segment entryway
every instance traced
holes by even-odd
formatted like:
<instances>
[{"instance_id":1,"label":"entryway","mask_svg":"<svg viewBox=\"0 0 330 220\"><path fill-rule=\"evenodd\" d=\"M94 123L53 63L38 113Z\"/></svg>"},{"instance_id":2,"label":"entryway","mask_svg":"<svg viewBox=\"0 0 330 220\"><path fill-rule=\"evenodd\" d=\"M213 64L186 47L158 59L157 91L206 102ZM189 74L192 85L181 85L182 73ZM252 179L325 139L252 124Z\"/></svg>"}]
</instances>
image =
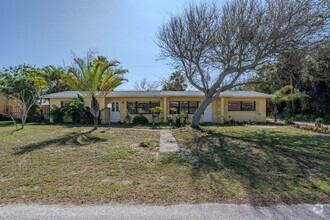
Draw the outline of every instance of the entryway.
<instances>
[{"instance_id":1,"label":"entryway","mask_svg":"<svg viewBox=\"0 0 330 220\"><path fill-rule=\"evenodd\" d=\"M120 121L120 102L118 101L113 101L112 103L111 101L110 117L110 122L116 122Z\"/></svg>"},{"instance_id":2,"label":"entryway","mask_svg":"<svg viewBox=\"0 0 330 220\"><path fill-rule=\"evenodd\" d=\"M212 101L207 107L204 112L203 121L203 122L207 123L211 123L212 121Z\"/></svg>"}]
</instances>

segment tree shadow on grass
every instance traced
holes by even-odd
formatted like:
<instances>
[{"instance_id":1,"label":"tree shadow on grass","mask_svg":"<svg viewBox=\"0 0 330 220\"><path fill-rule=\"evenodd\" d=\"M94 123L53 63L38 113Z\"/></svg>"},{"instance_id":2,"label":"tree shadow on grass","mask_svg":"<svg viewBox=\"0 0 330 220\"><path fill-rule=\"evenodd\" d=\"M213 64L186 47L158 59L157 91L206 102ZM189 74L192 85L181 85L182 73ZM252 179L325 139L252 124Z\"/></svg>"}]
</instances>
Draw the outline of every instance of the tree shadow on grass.
<instances>
[{"instance_id":1,"label":"tree shadow on grass","mask_svg":"<svg viewBox=\"0 0 330 220\"><path fill-rule=\"evenodd\" d=\"M92 134L91 133L95 130L93 129L90 130L86 132L71 132L68 134L64 135L64 136L49 140L45 140L40 142L30 144L20 147L17 151L12 154L15 155L21 155L32 152L33 151L42 149L48 147L52 145L59 145L57 146L69 145L75 147L83 146L86 145L94 143L103 142L107 141L107 139L98 137Z\"/></svg>"},{"instance_id":2,"label":"tree shadow on grass","mask_svg":"<svg viewBox=\"0 0 330 220\"><path fill-rule=\"evenodd\" d=\"M330 141L330 136L305 136L301 134L297 135L287 134L283 132L272 131L262 132L247 132L238 136L222 134L214 131L206 131L202 136L194 138L187 145L191 155L192 173L193 179L203 178L207 176L225 175L239 183L244 187L249 203L256 205L261 205L277 203L327 202L330 198L330 193L316 185L317 181L326 184L330 179L330 149L329 145ZM222 190L217 191L217 188L224 190L229 186L221 181L221 178L209 178L210 185L215 186L215 192L221 197Z\"/></svg>"}]
</instances>

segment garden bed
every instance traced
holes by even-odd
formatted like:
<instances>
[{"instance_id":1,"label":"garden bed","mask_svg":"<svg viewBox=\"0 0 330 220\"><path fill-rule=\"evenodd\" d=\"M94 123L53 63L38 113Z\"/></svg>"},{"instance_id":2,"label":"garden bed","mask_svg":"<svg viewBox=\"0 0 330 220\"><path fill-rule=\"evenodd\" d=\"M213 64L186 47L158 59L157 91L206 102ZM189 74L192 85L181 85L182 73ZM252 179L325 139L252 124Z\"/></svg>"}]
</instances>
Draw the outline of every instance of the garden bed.
<instances>
[{"instance_id":1,"label":"garden bed","mask_svg":"<svg viewBox=\"0 0 330 220\"><path fill-rule=\"evenodd\" d=\"M309 124L301 125L303 124L296 124L292 127L299 129L311 131L324 134L330 134L330 127L328 126L313 126Z\"/></svg>"}]
</instances>

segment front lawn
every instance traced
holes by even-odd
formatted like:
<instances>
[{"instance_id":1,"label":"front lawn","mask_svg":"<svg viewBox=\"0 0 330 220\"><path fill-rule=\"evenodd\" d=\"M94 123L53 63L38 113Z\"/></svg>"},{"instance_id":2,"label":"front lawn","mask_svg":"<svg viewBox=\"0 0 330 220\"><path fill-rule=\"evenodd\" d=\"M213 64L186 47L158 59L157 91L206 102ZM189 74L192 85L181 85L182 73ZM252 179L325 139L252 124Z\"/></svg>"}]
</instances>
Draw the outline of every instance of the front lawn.
<instances>
[{"instance_id":1,"label":"front lawn","mask_svg":"<svg viewBox=\"0 0 330 220\"><path fill-rule=\"evenodd\" d=\"M305 131L286 126L273 127L247 126L237 126L203 127L203 131L194 130L188 127L179 128L172 131L183 151L176 154L158 154L159 142L159 130L120 128L102 128L93 132L90 127L70 125L27 125L25 129L13 132L13 125L3 124L0 128L0 203L26 202L49 203L104 203L108 202L123 203L145 203L168 204L206 202L267 204L272 203L321 203L330 201L330 136Z\"/></svg>"},{"instance_id":2,"label":"front lawn","mask_svg":"<svg viewBox=\"0 0 330 220\"><path fill-rule=\"evenodd\" d=\"M175 134L180 146L186 150L185 154L191 169L191 174L193 181L201 185L198 189L201 200L221 202L223 198L255 204L284 203L307 203L330 202L330 135L322 135L296 129L289 126L257 126L235 126L205 127L202 132L186 128L176 130Z\"/></svg>"}]
</instances>

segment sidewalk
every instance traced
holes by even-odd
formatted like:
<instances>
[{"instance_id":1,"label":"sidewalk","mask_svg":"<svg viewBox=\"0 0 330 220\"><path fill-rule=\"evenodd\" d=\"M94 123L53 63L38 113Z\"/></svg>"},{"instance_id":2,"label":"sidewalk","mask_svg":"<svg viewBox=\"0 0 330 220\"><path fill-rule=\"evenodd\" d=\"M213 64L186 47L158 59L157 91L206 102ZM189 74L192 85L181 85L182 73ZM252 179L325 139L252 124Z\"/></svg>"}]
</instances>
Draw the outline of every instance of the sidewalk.
<instances>
[{"instance_id":1,"label":"sidewalk","mask_svg":"<svg viewBox=\"0 0 330 220\"><path fill-rule=\"evenodd\" d=\"M104 220L108 219L125 220L132 219L136 220L140 219L149 220L190 219L188 220L201 219L209 220L230 219L244 220L273 219L299 219L303 220L312 219L330 219L330 204L326 205L314 205L310 204L290 205L284 205L261 207L254 207L250 205L222 204L186 204L166 206L138 205L83 205L79 206L73 205L36 205L14 204L12 205L5 205L0 207L0 219L13 220L27 219L44 220L53 220L69 219L73 220L94 219L99 219Z\"/></svg>"}]
</instances>

